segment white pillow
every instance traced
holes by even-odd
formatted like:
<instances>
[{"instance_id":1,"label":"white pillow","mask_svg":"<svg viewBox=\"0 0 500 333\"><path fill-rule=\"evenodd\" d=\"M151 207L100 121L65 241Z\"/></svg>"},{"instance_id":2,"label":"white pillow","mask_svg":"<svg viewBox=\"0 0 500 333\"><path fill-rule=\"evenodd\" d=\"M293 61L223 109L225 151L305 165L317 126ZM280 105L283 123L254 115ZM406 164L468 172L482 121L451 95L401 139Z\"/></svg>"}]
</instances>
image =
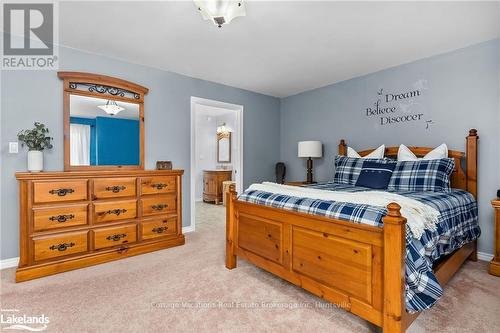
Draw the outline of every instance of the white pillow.
<instances>
[{"instance_id":1,"label":"white pillow","mask_svg":"<svg viewBox=\"0 0 500 333\"><path fill-rule=\"evenodd\" d=\"M347 147L347 157L358 158L363 158L380 159L384 159L385 145L382 145L369 154L365 156L361 156L353 149L351 147Z\"/></svg>"},{"instance_id":2,"label":"white pillow","mask_svg":"<svg viewBox=\"0 0 500 333\"><path fill-rule=\"evenodd\" d=\"M397 161L406 161L429 160L433 160L440 159L448 157L448 150L447 145L443 143L443 144L434 149L428 153L422 158L418 158L409 148L402 144L400 146L398 152Z\"/></svg>"}]
</instances>

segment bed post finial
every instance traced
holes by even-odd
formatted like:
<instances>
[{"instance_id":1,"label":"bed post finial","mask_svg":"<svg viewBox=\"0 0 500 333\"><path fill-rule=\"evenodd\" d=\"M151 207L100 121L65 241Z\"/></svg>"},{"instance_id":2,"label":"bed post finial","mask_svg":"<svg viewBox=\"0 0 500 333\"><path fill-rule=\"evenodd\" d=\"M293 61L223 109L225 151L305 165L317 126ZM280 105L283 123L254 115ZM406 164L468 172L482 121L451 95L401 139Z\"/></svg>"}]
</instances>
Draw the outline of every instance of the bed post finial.
<instances>
[{"instance_id":1,"label":"bed post finial","mask_svg":"<svg viewBox=\"0 0 500 333\"><path fill-rule=\"evenodd\" d=\"M229 191L225 194L226 196L226 259L226 268L231 269L236 268L237 261L234 249L235 245L234 243L235 237L235 223L236 225L235 216L235 202L237 198L237 194L235 184L231 184L229 187Z\"/></svg>"},{"instance_id":2,"label":"bed post finial","mask_svg":"<svg viewBox=\"0 0 500 333\"><path fill-rule=\"evenodd\" d=\"M469 136L477 136L477 130L475 129L470 129L469 132Z\"/></svg>"},{"instance_id":3,"label":"bed post finial","mask_svg":"<svg viewBox=\"0 0 500 333\"><path fill-rule=\"evenodd\" d=\"M394 217L401 217L400 209L401 209L400 205L394 202L387 204L387 208L388 212L387 216ZM389 223L393 223L396 222L399 224L401 223L401 219L396 220L398 221L389 221Z\"/></svg>"},{"instance_id":4,"label":"bed post finial","mask_svg":"<svg viewBox=\"0 0 500 333\"><path fill-rule=\"evenodd\" d=\"M405 263L406 245L405 241L406 231L406 218L402 217L400 210L401 208L399 204L393 202L387 205L388 214L383 218L384 254L384 263L383 267L384 281L384 285L383 332L399 333L404 332L403 316L405 312Z\"/></svg>"},{"instance_id":5,"label":"bed post finial","mask_svg":"<svg viewBox=\"0 0 500 333\"><path fill-rule=\"evenodd\" d=\"M339 155L346 156L347 154L347 146L344 139L341 139L338 148L338 153Z\"/></svg>"}]
</instances>

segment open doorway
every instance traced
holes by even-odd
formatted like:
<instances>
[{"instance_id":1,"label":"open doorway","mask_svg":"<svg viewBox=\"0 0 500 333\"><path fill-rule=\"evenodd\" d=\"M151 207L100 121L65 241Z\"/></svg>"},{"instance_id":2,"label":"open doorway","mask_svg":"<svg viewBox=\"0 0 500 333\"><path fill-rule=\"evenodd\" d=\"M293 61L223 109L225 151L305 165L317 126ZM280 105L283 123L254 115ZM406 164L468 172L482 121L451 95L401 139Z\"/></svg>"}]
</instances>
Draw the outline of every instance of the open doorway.
<instances>
[{"instance_id":1,"label":"open doorway","mask_svg":"<svg viewBox=\"0 0 500 333\"><path fill-rule=\"evenodd\" d=\"M190 190L191 208L190 206L191 223L186 231L194 231L196 224L196 209L200 209L209 205L222 205L224 198L224 189L232 182L236 185L236 189L240 193L243 186L243 106L195 97L191 97L191 166L190 179L191 183Z\"/></svg>"}]
</instances>

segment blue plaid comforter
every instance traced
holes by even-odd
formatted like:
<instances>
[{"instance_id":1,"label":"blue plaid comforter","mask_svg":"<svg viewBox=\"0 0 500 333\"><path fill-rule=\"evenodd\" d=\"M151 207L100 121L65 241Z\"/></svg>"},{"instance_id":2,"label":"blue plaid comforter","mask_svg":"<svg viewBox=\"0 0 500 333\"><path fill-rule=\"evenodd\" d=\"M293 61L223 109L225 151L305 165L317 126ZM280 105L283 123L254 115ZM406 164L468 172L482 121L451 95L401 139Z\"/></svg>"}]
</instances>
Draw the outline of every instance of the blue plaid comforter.
<instances>
[{"instance_id":1,"label":"blue plaid comforter","mask_svg":"<svg viewBox=\"0 0 500 333\"><path fill-rule=\"evenodd\" d=\"M443 256L478 238L480 234L477 215L477 203L471 194L462 190L454 189L450 192L426 192L398 191L394 193L409 197L431 206L440 212L439 223L436 231L426 231L420 240L413 238L410 230L407 226L406 239L406 309L410 312L422 311L431 307L443 294L443 289L439 284L432 270L433 263ZM382 218L387 214L386 207L381 207L341 202L328 201L288 196L253 190L248 190L239 196L239 200L257 204L323 216L376 226L383 226ZM331 183L313 184L309 187L332 191L347 191L351 192L366 191L370 189L349 185Z\"/></svg>"}]
</instances>

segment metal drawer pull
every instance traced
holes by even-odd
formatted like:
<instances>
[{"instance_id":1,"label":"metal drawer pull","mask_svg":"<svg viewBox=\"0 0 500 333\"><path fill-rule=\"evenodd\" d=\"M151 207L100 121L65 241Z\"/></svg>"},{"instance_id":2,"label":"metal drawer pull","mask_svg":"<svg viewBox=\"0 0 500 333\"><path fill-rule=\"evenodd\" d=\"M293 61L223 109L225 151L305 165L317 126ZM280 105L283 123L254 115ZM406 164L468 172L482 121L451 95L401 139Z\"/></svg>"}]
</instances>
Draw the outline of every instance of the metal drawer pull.
<instances>
[{"instance_id":1,"label":"metal drawer pull","mask_svg":"<svg viewBox=\"0 0 500 333\"><path fill-rule=\"evenodd\" d=\"M105 238L108 240L115 241L119 241L121 239L126 237L127 235L123 233L121 234L114 234L107 237Z\"/></svg>"},{"instance_id":2,"label":"metal drawer pull","mask_svg":"<svg viewBox=\"0 0 500 333\"><path fill-rule=\"evenodd\" d=\"M119 193L119 192L124 190L127 188L124 186L109 186L105 188L106 191L110 191L114 193Z\"/></svg>"},{"instance_id":3,"label":"metal drawer pull","mask_svg":"<svg viewBox=\"0 0 500 333\"><path fill-rule=\"evenodd\" d=\"M61 251L61 252L66 250L66 249L74 246L76 244L72 242L70 243L62 243L57 245L53 245L48 248L51 250L56 250Z\"/></svg>"},{"instance_id":4,"label":"metal drawer pull","mask_svg":"<svg viewBox=\"0 0 500 333\"><path fill-rule=\"evenodd\" d=\"M157 205L152 205L151 208L155 210L159 210L157 211L163 210L163 209L168 207L168 205L166 204L159 204Z\"/></svg>"},{"instance_id":5,"label":"metal drawer pull","mask_svg":"<svg viewBox=\"0 0 500 333\"><path fill-rule=\"evenodd\" d=\"M70 194L75 192L75 190L71 188L63 188L61 189L54 189L49 191L50 194L61 196L65 196L66 194Z\"/></svg>"},{"instance_id":6,"label":"metal drawer pull","mask_svg":"<svg viewBox=\"0 0 500 333\"><path fill-rule=\"evenodd\" d=\"M169 228L165 226L163 227L157 227L152 229L152 233L153 232L160 234L167 230Z\"/></svg>"},{"instance_id":7,"label":"metal drawer pull","mask_svg":"<svg viewBox=\"0 0 500 333\"><path fill-rule=\"evenodd\" d=\"M52 216L48 219L51 221L56 221L60 223L63 223L76 217L75 216L74 214L69 214L67 215L62 215Z\"/></svg>"},{"instance_id":8,"label":"metal drawer pull","mask_svg":"<svg viewBox=\"0 0 500 333\"><path fill-rule=\"evenodd\" d=\"M109 210L103 213L106 214L111 214L109 215L113 214L117 216L118 216L122 214L127 212L127 209L112 209L114 210Z\"/></svg>"},{"instance_id":9,"label":"metal drawer pull","mask_svg":"<svg viewBox=\"0 0 500 333\"><path fill-rule=\"evenodd\" d=\"M150 187L157 188L155 189L160 190L167 187L168 185L169 184L161 183L154 183L150 185L152 186Z\"/></svg>"}]
</instances>

